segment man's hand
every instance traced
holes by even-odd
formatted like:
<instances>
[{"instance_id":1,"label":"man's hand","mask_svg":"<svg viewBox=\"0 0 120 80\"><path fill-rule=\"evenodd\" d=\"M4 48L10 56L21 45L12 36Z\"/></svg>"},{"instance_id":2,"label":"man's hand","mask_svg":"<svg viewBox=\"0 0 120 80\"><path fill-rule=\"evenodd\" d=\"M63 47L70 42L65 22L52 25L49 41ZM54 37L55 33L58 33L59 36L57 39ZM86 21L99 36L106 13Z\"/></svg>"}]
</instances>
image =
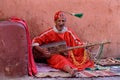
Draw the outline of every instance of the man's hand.
<instances>
[{"instance_id":1,"label":"man's hand","mask_svg":"<svg viewBox=\"0 0 120 80\"><path fill-rule=\"evenodd\" d=\"M49 52L47 48L42 48L41 52L42 52L45 57L47 58L51 57L51 53Z\"/></svg>"},{"instance_id":2,"label":"man's hand","mask_svg":"<svg viewBox=\"0 0 120 80\"><path fill-rule=\"evenodd\" d=\"M42 54L40 55L46 58L50 58L51 57L51 53L49 52L47 48L42 48L39 46L34 46L34 48Z\"/></svg>"}]
</instances>

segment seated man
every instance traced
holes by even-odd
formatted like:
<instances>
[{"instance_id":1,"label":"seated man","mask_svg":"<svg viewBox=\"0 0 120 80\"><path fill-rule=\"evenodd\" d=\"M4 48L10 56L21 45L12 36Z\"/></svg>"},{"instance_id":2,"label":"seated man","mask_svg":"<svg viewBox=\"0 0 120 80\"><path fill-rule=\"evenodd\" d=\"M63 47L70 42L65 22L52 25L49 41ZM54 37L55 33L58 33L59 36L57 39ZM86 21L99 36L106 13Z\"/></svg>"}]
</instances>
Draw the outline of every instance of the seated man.
<instances>
[{"instance_id":1,"label":"seated man","mask_svg":"<svg viewBox=\"0 0 120 80\"><path fill-rule=\"evenodd\" d=\"M89 68L94 66L94 62L91 60L90 59L85 49L83 48L76 49L74 50L68 51L68 55L64 56L60 54L52 54L46 49L39 46L41 45L53 42L65 41L67 45L67 46L72 47L70 46L74 47L73 46L83 45L83 43L69 28L65 25L66 21L66 19L65 15L62 11L58 11L55 15L54 18L55 26L47 30L39 36L35 37L32 42L33 46L33 48L37 50L42 57L43 55L46 58L47 62L51 67L65 71L69 73L73 76L75 76L76 72L79 71L86 69L84 68ZM41 54L42 52L42 55Z\"/></svg>"}]
</instances>

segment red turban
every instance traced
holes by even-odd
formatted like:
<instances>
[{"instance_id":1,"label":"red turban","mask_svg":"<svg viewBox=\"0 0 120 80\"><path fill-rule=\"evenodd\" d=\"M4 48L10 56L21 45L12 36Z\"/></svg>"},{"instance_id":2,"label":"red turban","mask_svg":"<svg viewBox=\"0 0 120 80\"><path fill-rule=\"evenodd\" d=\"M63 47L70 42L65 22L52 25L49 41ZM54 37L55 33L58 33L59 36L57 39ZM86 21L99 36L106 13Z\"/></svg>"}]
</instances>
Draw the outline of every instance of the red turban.
<instances>
[{"instance_id":1,"label":"red turban","mask_svg":"<svg viewBox=\"0 0 120 80\"><path fill-rule=\"evenodd\" d=\"M63 17L65 18L64 12L63 11L59 11L55 13L54 17L54 21L56 21L58 18Z\"/></svg>"}]
</instances>

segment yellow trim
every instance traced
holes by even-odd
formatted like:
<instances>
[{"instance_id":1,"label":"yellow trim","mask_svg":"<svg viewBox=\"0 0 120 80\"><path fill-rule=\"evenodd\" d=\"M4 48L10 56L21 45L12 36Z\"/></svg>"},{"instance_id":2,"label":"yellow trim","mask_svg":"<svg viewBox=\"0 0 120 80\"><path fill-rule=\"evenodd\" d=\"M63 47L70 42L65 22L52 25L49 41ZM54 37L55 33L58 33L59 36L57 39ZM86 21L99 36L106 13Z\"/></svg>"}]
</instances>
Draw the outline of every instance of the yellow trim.
<instances>
[{"instance_id":1,"label":"yellow trim","mask_svg":"<svg viewBox=\"0 0 120 80\"><path fill-rule=\"evenodd\" d=\"M85 63L87 58L88 57L87 52L88 51L84 50L84 54L82 63L79 63L78 60L77 62L73 53L73 51L70 51L72 60L73 60L73 63L77 66L79 66Z\"/></svg>"}]
</instances>

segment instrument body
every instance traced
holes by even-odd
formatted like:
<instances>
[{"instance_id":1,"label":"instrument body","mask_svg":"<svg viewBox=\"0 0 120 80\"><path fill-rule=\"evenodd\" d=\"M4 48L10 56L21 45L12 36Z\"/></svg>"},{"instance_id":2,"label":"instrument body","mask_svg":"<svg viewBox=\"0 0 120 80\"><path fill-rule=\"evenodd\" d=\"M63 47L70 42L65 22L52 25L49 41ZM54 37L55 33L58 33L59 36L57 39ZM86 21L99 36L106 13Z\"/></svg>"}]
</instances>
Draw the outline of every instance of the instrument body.
<instances>
[{"instance_id":1,"label":"instrument body","mask_svg":"<svg viewBox=\"0 0 120 80\"><path fill-rule=\"evenodd\" d=\"M61 53L65 52L61 50L67 50L67 46L65 41L61 41L59 42L55 42L47 44L45 44L39 47L46 48L47 48L50 53L53 54L61 52L59 53Z\"/></svg>"}]
</instances>

